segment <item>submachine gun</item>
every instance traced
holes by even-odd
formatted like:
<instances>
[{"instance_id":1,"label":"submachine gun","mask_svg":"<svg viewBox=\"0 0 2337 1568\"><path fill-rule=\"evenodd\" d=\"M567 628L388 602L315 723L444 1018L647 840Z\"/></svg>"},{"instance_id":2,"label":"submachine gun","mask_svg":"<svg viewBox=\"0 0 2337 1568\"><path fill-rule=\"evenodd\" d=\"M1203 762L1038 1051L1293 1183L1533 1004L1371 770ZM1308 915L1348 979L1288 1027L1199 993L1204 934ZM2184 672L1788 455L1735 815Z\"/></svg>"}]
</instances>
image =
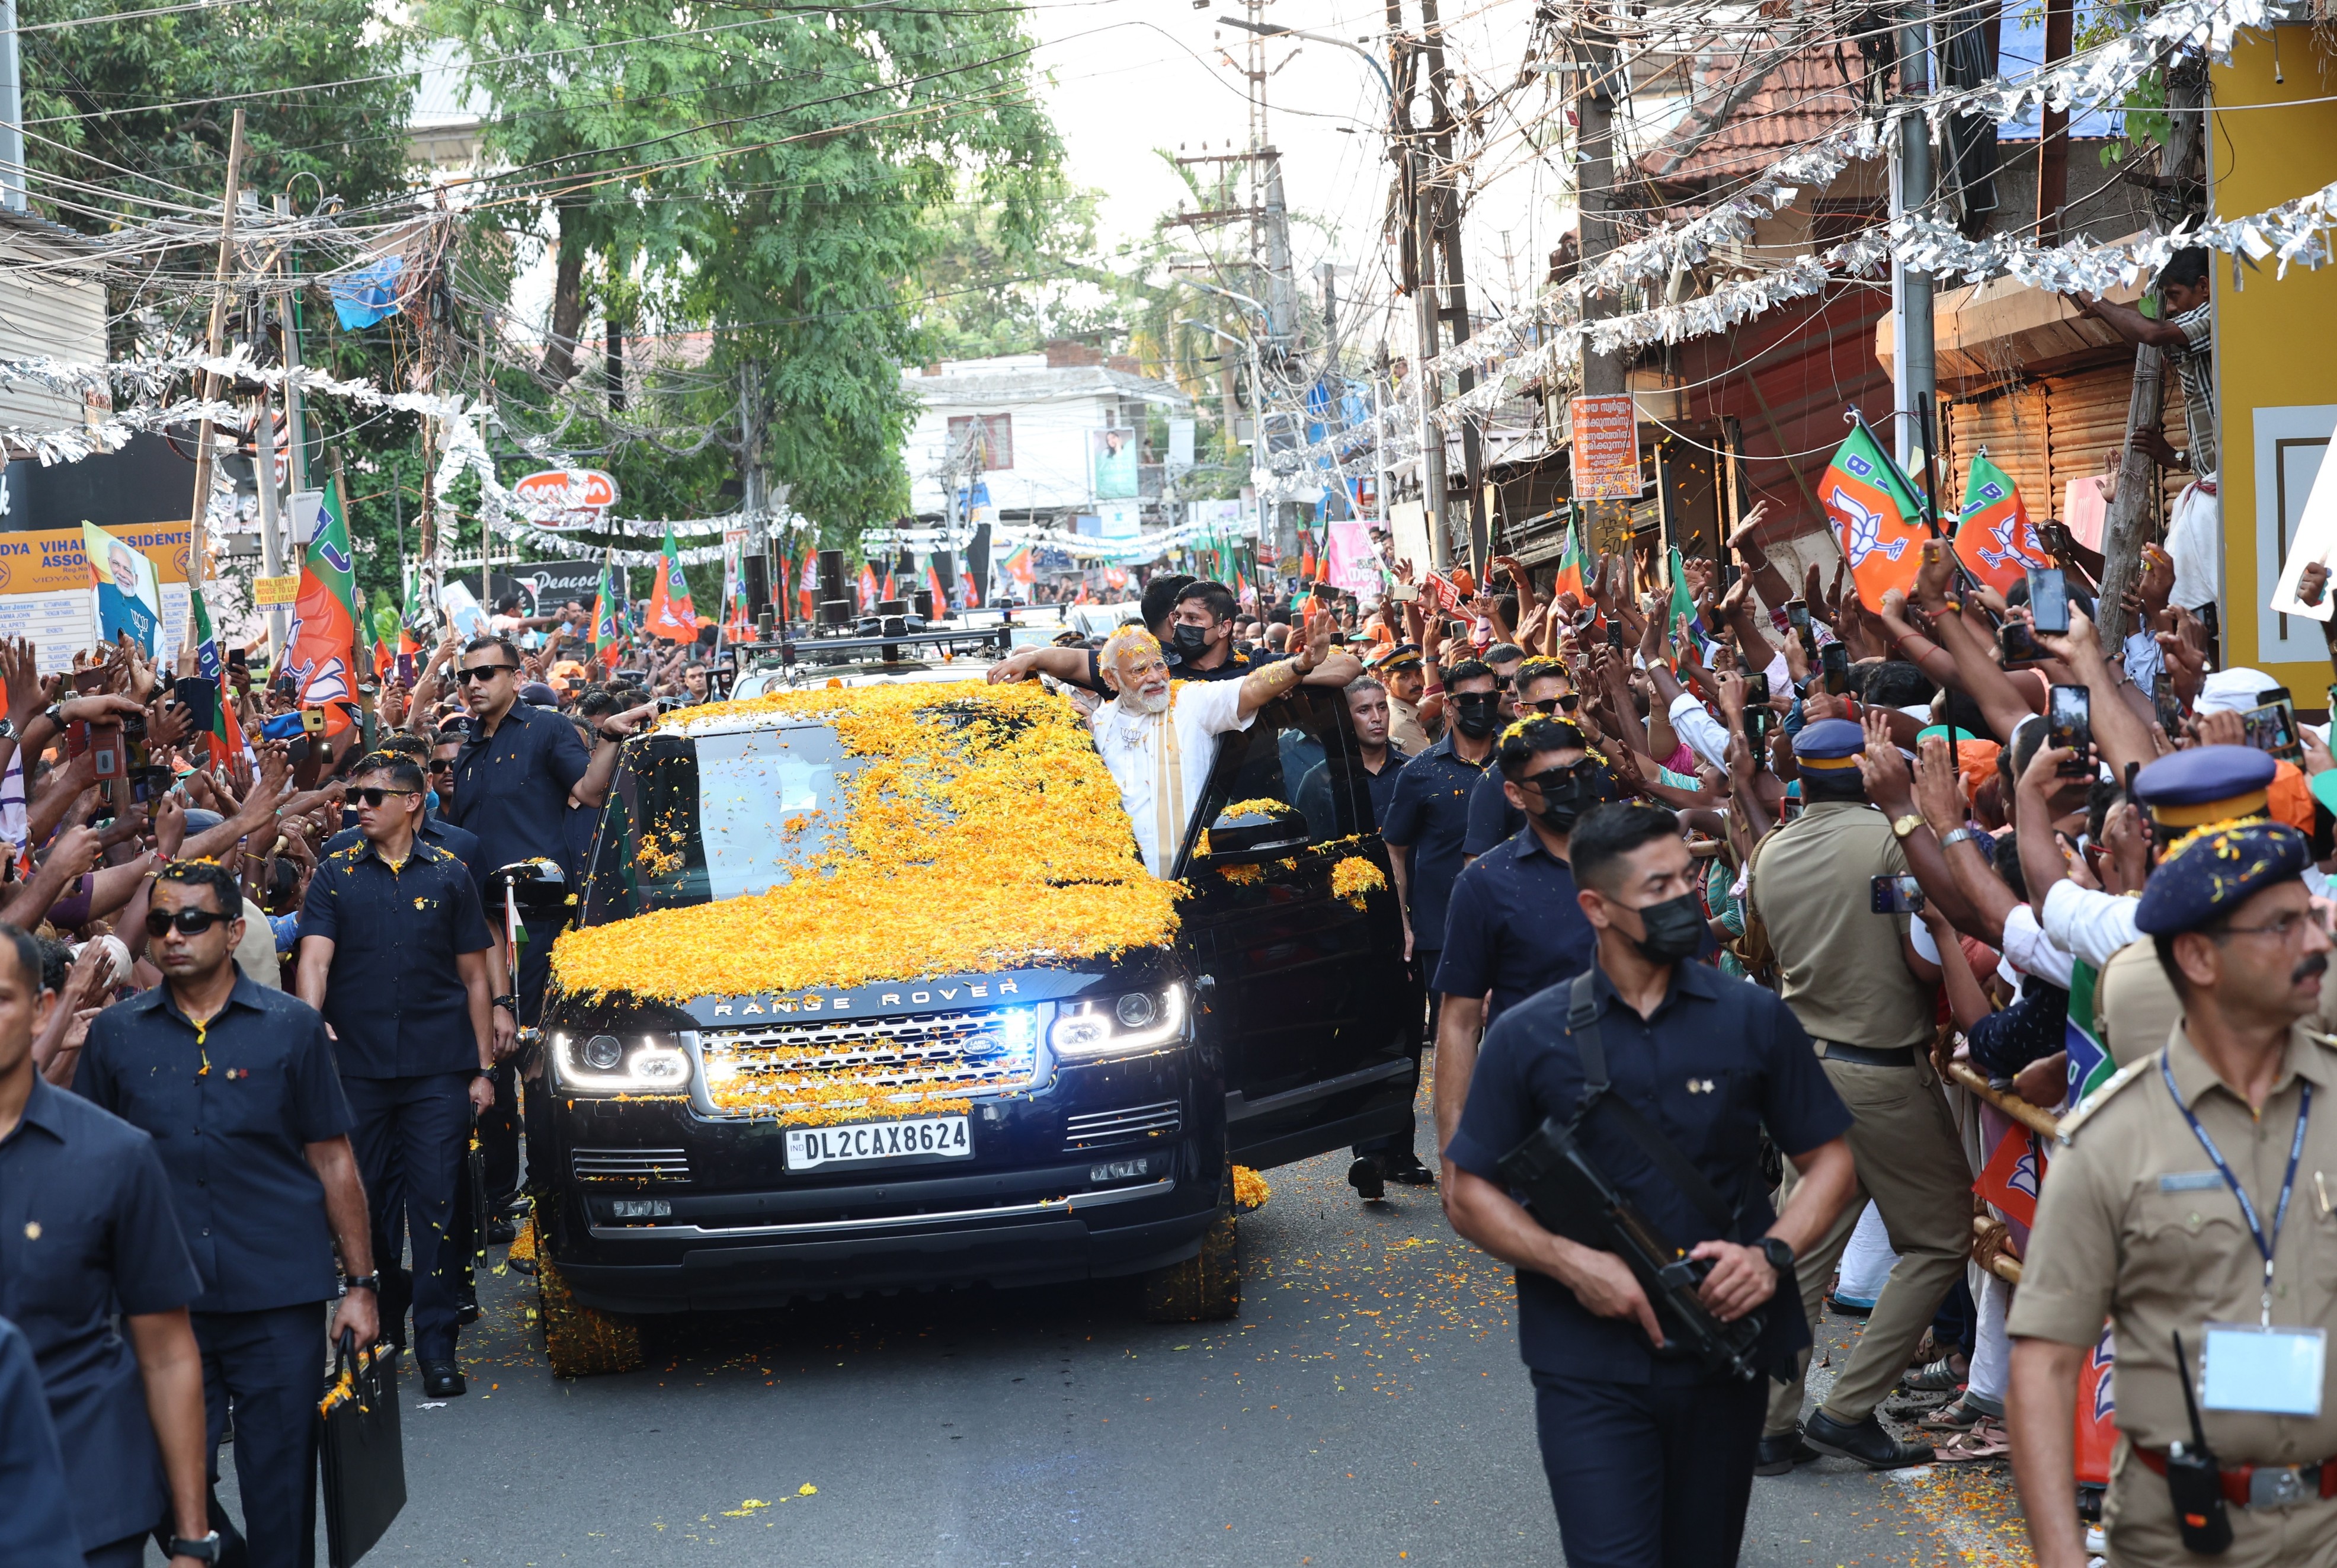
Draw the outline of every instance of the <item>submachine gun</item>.
<instances>
[{"instance_id":1,"label":"submachine gun","mask_svg":"<svg viewBox=\"0 0 2337 1568\"><path fill-rule=\"evenodd\" d=\"M1499 1162L1502 1176L1544 1228L1579 1244L1620 1256L1640 1283L1667 1334L1658 1354L1694 1357L1708 1369L1754 1382L1765 1371L1758 1352L1765 1313L1758 1309L1733 1322L1722 1322L1697 1294L1712 1265L1671 1244L1584 1147L1580 1136L1593 1115L1603 1114L1636 1143L1724 1236L1734 1236L1737 1217L1697 1170L1625 1099L1610 1093L1590 971L1587 971L1571 985L1569 1024L1587 1080L1584 1096L1568 1121L1553 1115ZM1797 1289L1789 1277L1780 1280L1773 1301L1793 1301Z\"/></svg>"}]
</instances>

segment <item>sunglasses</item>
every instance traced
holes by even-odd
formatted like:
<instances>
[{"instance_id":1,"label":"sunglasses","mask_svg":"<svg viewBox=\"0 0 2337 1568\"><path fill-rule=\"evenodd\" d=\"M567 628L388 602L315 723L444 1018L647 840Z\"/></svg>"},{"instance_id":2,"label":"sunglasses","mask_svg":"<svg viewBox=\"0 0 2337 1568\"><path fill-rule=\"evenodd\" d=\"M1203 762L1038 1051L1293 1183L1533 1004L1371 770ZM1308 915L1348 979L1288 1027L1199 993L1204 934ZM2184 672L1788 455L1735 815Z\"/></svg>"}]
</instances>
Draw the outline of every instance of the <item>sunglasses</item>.
<instances>
[{"instance_id":1,"label":"sunglasses","mask_svg":"<svg viewBox=\"0 0 2337 1568\"><path fill-rule=\"evenodd\" d=\"M369 808L380 808L387 799L416 795L418 791L372 787L367 787L351 790L351 797Z\"/></svg>"},{"instance_id":2,"label":"sunglasses","mask_svg":"<svg viewBox=\"0 0 2337 1568\"><path fill-rule=\"evenodd\" d=\"M212 911L195 908L182 908L173 913L150 909L145 918L145 928L150 937L161 938L174 927L184 936L200 935L215 925L236 917Z\"/></svg>"},{"instance_id":3,"label":"sunglasses","mask_svg":"<svg viewBox=\"0 0 2337 1568\"><path fill-rule=\"evenodd\" d=\"M515 670L517 667L498 662L481 666L463 668L459 672L459 679L462 683L482 682L493 680L500 672Z\"/></svg>"},{"instance_id":4,"label":"sunglasses","mask_svg":"<svg viewBox=\"0 0 2337 1568\"><path fill-rule=\"evenodd\" d=\"M1541 714L1548 715L1560 709L1562 705L1570 710L1574 704L1570 697L1552 697L1531 701L1528 705Z\"/></svg>"},{"instance_id":5,"label":"sunglasses","mask_svg":"<svg viewBox=\"0 0 2337 1568\"><path fill-rule=\"evenodd\" d=\"M452 759L434 759L427 764L427 770L433 774L451 771L454 764Z\"/></svg>"}]
</instances>

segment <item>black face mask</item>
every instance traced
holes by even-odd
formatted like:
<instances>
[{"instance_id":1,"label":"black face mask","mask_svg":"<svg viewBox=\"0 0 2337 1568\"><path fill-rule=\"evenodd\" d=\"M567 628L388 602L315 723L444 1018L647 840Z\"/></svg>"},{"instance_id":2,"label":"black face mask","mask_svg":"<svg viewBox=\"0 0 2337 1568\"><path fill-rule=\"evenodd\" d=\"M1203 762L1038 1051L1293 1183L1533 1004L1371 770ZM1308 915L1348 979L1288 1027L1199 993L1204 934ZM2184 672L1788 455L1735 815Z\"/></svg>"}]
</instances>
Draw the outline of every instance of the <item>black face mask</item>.
<instances>
[{"instance_id":1,"label":"black face mask","mask_svg":"<svg viewBox=\"0 0 2337 1568\"><path fill-rule=\"evenodd\" d=\"M1179 623L1172 629L1172 646L1181 659L1189 661L1204 653L1208 646L1207 628L1187 623Z\"/></svg>"},{"instance_id":2,"label":"black face mask","mask_svg":"<svg viewBox=\"0 0 2337 1568\"><path fill-rule=\"evenodd\" d=\"M1451 699L1454 710L1454 722L1460 731L1472 739L1481 739L1491 734L1498 724L1499 694L1494 692L1457 693Z\"/></svg>"},{"instance_id":3,"label":"black face mask","mask_svg":"<svg viewBox=\"0 0 2337 1568\"><path fill-rule=\"evenodd\" d=\"M1648 961L1660 965L1676 963L1692 957L1700 950L1708 926L1699 897L1693 892L1638 909L1646 934L1633 941Z\"/></svg>"},{"instance_id":4,"label":"black face mask","mask_svg":"<svg viewBox=\"0 0 2337 1568\"><path fill-rule=\"evenodd\" d=\"M1569 833L1584 812L1614 798L1605 769L1587 760L1569 769L1553 769L1526 781L1539 786L1544 806L1538 816L1554 832Z\"/></svg>"}]
</instances>

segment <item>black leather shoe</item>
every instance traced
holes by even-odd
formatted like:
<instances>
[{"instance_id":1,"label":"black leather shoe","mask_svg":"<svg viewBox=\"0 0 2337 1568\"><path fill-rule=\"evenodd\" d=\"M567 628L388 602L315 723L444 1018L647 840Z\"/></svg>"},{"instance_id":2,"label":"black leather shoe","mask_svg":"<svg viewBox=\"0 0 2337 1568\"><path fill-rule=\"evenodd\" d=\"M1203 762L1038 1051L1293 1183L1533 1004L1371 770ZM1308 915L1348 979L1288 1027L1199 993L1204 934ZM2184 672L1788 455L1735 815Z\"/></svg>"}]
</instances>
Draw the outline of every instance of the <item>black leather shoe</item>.
<instances>
[{"instance_id":1,"label":"black leather shoe","mask_svg":"<svg viewBox=\"0 0 2337 1568\"><path fill-rule=\"evenodd\" d=\"M1388 1160L1384 1174L1387 1180L1412 1186L1433 1186L1436 1180L1435 1172L1407 1150L1401 1155Z\"/></svg>"},{"instance_id":2,"label":"black leather shoe","mask_svg":"<svg viewBox=\"0 0 2337 1568\"><path fill-rule=\"evenodd\" d=\"M463 1324L468 1324L477 1321L481 1315L474 1284L466 1283L458 1287L456 1291L458 1305L458 1321Z\"/></svg>"},{"instance_id":3,"label":"black leather shoe","mask_svg":"<svg viewBox=\"0 0 2337 1568\"><path fill-rule=\"evenodd\" d=\"M1891 1437L1873 1413L1853 1426L1831 1418L1822 1407L1811 1415L1803 1431L1806 1443L1822 1454L1852 1459L1877 1470L1902 1468L1931 1462L1936 1457L1931 1445L1920 1443L1902 1444Z\"/></svg>"},{"instance_id":4,"label":"black leather shoe","mask_svg":"<svg viewBox=\"0 0 2337 1568\"><path fill-rule=\"evenodd\" d=\"M1377 1163L1368 1157L1356 1157L1346 1174L1348 1181L1367 1202L1384 1200L1385 1190L1384 1178Z\"/></svg>"},{"instance_id":5,"label":"black leather shoe","mask_svg":"<svg viewBox=\"0 0 2337 1568\"><path fill-rule=\"evenodd\" d=\"M435 1399L450 1398L465 1395L467 1383L454 1361L429 1361L422 1364L421 1368L424 1391L426 1396Z\"/></svg>"},{"instance_id":6,"label":"black leather shoe","mask_svg":"<svg viewBox=\"0 0 2337 1568\"><path fill-rule=\"evenodd\" d=\"M1798 1426L1785 1433L1764 1436L1760 1440L1755 1475L1761 1476L1776 1476L1789 1474L1796 1465L1812 1462L1823 1455L1804 1440L1802 1430Z\"/></svg>"},{"instance_id":7,"label":"black leather shoe","mask_svg":"<svg viewBox=\"0 0 2337 1568\"><path fill-rule=\"evenodd\" d=\"M495 1217L487 1221L486 1234L488 1242L494 1245L507 1245L515 1239L516 1228L508 1218Z\"/></svg>"}]
</instances>

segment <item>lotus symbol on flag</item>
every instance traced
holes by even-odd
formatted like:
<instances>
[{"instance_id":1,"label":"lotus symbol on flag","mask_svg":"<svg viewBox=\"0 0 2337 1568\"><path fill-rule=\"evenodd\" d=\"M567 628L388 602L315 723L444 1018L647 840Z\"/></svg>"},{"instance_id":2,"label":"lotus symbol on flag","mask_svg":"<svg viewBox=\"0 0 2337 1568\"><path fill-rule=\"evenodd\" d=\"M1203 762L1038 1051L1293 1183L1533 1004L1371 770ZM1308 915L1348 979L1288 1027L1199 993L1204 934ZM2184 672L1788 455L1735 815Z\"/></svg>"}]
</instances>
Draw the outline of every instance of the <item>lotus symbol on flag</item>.
<instances>
[{"instance_id":1,"label":"lotus symbol on flag","mask_svg":"<svg viewBox=\"0 0 2337 1568\"><path fill-rule=\"evenodd\" d=\"M2009 566L2028 567L2035 564L2043 553L2031 526L2027 525L2020 516L2013 514L1988 532L2000 548L1994 552L1981 545L1977 552L1991 570ZM2026 536L2022 544L2016 544L2012 538L2017 526Z\"/></svg>"},{"instance_id":2,"label":"lotus symbol on flag","mask_svg":"<svg viewBox=\"0 0 2337 1568\"><path fill-rule=\"evenodd\" d=\"M1904 538L1894 539L1886 544L1881 541L1882 515L1864 506L1840 486L1836 485L1827 499L1847 521L1845 545L1849 567L1854 572L1869 555L1879 552L1891 561L1896 563L1909 542Z\"/></svg>"}]
</instances>

